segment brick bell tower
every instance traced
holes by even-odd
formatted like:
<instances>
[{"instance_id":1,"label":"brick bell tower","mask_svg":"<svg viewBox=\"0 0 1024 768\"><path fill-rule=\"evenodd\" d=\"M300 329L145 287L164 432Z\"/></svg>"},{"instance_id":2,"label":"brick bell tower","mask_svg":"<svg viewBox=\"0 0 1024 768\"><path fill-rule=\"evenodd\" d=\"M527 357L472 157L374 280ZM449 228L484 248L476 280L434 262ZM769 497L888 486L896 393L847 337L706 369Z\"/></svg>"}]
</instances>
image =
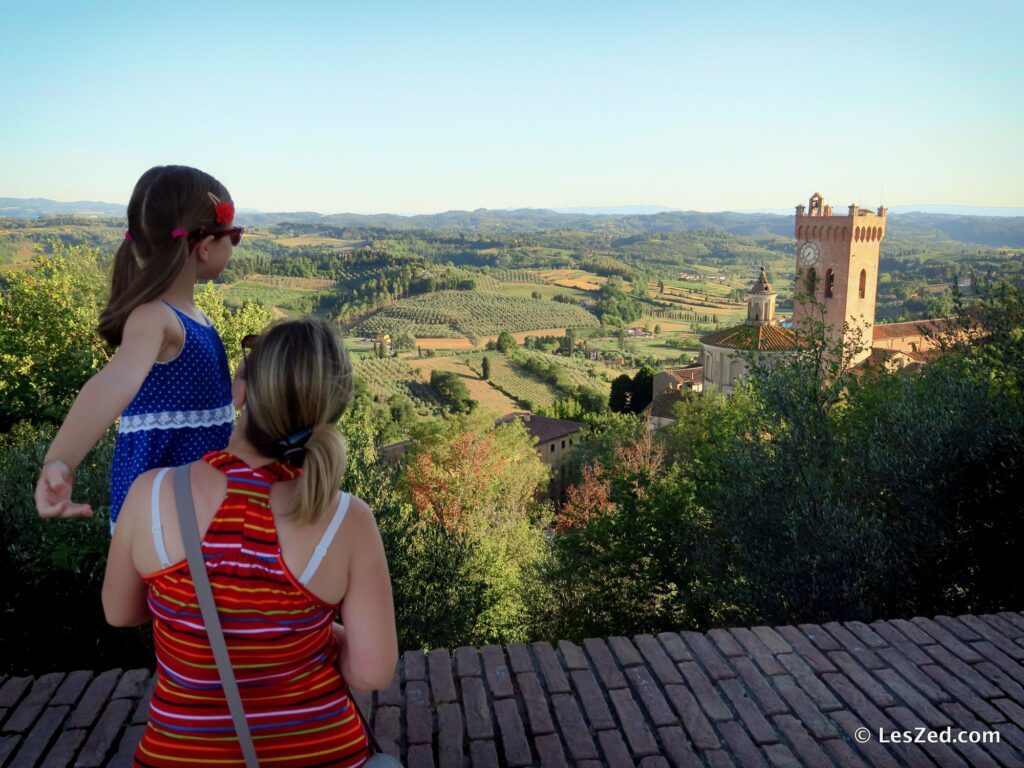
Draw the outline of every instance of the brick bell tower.
<instances>
[{"instance_id":1,"label":"brick bell tower","mask_svg":"<svg viewBox=\"0 0 1024 768\"><path fill-rule=\"evenodd\" d=\"M852 346L857 339L855 328L861 329L860 350L854 357L854 363L865 359L870 353L875 312L880 246L886 228L886 208L879 206L875 212L850 204L847 215L835 215L820 193L811 195L808 206L796 205L795 230L797 245L795 295L811 296L825 307L824 321L831 329L831 337ZM817 313L808 302L802 305L797 299L794 303L794 328L799 329L803 318ZM849 326L844 336L844 324Z\"/></svg>"}]
</instances>

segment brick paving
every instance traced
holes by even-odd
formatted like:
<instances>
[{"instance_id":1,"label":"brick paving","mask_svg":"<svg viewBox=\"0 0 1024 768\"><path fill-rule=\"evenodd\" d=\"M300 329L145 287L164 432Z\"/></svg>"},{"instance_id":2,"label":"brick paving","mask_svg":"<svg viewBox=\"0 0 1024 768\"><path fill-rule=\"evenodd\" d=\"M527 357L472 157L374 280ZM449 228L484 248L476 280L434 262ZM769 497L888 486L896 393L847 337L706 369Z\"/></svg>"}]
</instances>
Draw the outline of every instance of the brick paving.
<instances>
[{"instance_id":1,"label":"brick paving","mask_svg":"<svg viewBox=\"0 0 1024 768\"><path fill-rule=\"evenodd\" d=\"M1024 766L1024 612L1007 614L792 626L715 629L705 634L690 632L525 644L403 653L395 680L383 692L356 695L384 747L411 768L524 768L528 766L640 766L647 768L694 766ZM154 673L148 670L49 673L36 677L0 676L0 766L128 766L145 724ZM981 739L983 731L998 734L998 741L957 743L958 737ZM928 740L896 743L893 730Z\"/></svg>"}]
</instances>

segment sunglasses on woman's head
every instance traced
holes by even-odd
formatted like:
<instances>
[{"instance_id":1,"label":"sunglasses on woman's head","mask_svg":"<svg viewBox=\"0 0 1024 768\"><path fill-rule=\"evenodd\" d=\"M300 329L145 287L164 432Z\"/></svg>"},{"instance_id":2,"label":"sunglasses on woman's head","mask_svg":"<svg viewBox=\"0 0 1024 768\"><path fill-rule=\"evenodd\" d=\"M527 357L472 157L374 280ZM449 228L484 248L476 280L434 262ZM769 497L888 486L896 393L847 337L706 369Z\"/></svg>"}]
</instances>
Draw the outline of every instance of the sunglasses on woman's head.
<instances>
[{"instance_id":1,"label":"sunglasses on woman's head","mask_svg":"<svg viewBox=\"0 0 1024 768\"><path fill-rule=\"evenodd\" d=\"M244 227L235 227L224 230L210 230L205 227L204 227L189 233L190 240L200 240L211 235L216 240L226 236L230 238L233 246L238 246L244 233Z\"/></svg>"}]
</instances>

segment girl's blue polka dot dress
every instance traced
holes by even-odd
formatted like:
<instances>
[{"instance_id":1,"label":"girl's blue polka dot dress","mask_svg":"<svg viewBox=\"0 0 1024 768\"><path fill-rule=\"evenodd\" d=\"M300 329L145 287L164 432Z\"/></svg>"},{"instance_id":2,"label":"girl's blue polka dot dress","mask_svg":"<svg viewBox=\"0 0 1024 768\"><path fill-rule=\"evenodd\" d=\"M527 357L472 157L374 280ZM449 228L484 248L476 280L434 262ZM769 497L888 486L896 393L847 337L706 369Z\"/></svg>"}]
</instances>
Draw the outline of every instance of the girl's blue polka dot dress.
<instances>
[{"instance_id":1,"label":"girl's blue polka dot dress","mask_svg":"<svg viewBox=\"0 0 1024 768\"><path fill-rule=\"evenodd\" d=\"M178 466L196 461L210 451L227 447L235 415L231 394L231 379L224 346L215 328L197 321L168 304L183 325L185 341L179 355L170 361L155 363L136 396L121 415L112 464L110 517L112 530L130 486L139 475L153 468Z\"/></svg>"}]
</instances>

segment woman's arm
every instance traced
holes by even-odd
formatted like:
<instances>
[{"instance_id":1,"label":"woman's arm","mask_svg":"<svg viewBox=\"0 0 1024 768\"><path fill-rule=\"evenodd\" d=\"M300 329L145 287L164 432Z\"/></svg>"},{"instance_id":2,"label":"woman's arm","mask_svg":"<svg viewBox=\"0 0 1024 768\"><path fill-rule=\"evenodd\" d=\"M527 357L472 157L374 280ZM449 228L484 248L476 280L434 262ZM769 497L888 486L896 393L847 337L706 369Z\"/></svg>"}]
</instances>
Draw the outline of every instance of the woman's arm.
<instances>
[{"instance_id":1,"label":"woman's arm","mask_svg":"<svg viewBox=\"0 0 1024 768\"><path fill-rule=\"evenodd\" d=\"M129 316L123 334L123 342L107 365L83 386L48 451L35 491L36 510L43 517L71 517L92 515L90 505L71 502L73 471L119 415L134 398L159 355L163 346L168 317L163 307L150 303L136 308Z\"/></svg>"},{"instance_id":2,"label":"woman's arm","mask_svg":"<svg viewBox=\"0 0 1024 768\"><path fill-rule=\"evenodd\" d=\"M130 488L122 508L109 549L102 594L102 602L106 619L112 626L122 627L133 626L145 623L151 619L147 602L147 587L134 564L133 551L137 533L148 532L146 526L139 526L138 521L148 511L149 495L156 471L150 471L137 478Z\"/></svg>"},{"instance_id":3,"label":"woman's arm","mask_svg":"<svg viewBox=\"0 0 1024 768\"><path fill-rule=\"evenodd\" d=\"M348 588L342 603L343 626L339 646L339 668L347 684L356 690L375 690L385 688L393 680L398 658L398 652L392 591L386 556L377 524L365 502L353 497L348 514L358 523L351 532L355 546L350 564Z\"/></svg>"}]
</instances>

